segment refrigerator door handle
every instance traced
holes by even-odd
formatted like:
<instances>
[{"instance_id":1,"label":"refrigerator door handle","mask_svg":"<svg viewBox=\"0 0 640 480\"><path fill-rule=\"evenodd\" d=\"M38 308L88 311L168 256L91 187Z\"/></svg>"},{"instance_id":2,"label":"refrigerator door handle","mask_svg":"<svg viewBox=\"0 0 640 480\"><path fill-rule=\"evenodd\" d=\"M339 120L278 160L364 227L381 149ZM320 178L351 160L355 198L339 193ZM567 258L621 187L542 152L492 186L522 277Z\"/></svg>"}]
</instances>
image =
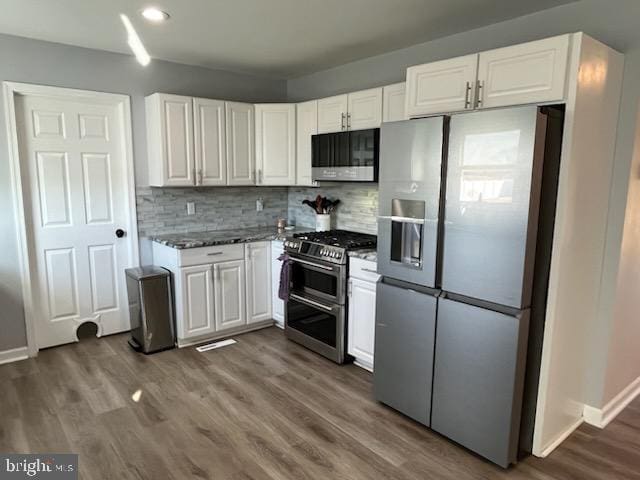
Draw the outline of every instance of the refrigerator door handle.
<instances>
[{"instance_id":1,"label":"refrigerator door handle","mask_svg":"<svg viewBox=\"0 0 640 480\"><path fill-rule=\"evenodd\" d=\"M425 220L421 218L406 217L396 216L391 216L390 219L395 222L406 223L418 224L423 225L425 222Z\"/></svg>"}]
</instances>

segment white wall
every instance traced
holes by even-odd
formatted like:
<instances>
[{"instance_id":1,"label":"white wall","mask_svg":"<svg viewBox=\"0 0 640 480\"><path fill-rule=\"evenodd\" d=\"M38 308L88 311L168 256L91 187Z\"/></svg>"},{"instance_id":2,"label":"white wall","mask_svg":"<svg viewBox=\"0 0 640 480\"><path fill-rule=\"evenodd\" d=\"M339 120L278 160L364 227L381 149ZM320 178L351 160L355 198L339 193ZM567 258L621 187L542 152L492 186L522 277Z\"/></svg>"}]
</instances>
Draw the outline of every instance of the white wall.
<instances>
[{"instance_id":1,"label":"white wall","mask_svg":"<svg viewBox=\"0 0 640 480\"><path fill-rule=\"evenodd\" d=\"M606 405L626 387L640 377L640 211L640 111L638 111L633 159L630 174L620 259L619 264L612 325L608 352L602 406Z\"/></svg>"}]
</instances>

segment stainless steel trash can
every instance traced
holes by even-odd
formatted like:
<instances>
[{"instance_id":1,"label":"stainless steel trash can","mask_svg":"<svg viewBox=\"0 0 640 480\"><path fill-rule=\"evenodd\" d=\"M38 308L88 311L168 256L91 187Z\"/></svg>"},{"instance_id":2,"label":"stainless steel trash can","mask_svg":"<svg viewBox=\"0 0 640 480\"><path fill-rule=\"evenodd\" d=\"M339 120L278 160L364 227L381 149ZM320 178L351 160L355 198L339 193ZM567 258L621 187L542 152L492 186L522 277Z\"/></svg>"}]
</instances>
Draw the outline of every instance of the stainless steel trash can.
<instances>
[{"instance_id":1,"label":"stainless steel trash can","mask_svg":"<svg viewBox=\"0 0 640 480\"><path fill-rule=\"evenodd\" d=\"M175 347L175 332L170 272L166 269L154 266L143 266L125 270L126 277L131 331L129 342L132 348L147 354Z\"/></svg>"}]
</instances>

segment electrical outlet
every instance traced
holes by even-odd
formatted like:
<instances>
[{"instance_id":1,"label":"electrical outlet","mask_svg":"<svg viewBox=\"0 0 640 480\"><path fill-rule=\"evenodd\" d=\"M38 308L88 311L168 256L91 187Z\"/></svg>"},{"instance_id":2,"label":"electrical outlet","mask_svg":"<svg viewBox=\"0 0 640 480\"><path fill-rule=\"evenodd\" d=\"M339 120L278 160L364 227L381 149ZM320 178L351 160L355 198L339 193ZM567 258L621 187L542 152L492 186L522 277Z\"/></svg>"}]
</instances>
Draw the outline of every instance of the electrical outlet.
<instances>
[{"instance_id":1,"label":"electrical outlet","mask_svg":"<svg viewBox=\"0 0 640 480\"><path fill-rule=\"evenodd\" d=\"M264 207L264 202L262 197L261 197L256 200L256 211L261 212L259 211L263 211Z\"/></svg>"},{"instance_id":2,"label":"electrical outlet","mask_svg":"<svg viewBox=\"0 0 640 480\"><path fill-rule=\"evenodd\" d=\"M195 202L189 201L191 202L187 202L187 215L195 215Z\"/></svg>"}]
</instances>

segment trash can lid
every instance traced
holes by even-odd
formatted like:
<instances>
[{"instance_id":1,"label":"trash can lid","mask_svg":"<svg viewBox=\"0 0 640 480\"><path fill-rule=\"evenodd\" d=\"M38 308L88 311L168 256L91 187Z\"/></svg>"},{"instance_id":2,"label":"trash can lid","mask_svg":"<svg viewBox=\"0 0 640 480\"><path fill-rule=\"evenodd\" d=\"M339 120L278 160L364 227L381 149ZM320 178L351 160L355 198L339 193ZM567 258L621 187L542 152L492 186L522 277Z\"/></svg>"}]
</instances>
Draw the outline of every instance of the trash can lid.
<instances>
[{"instance_id":1,"label":"trash can lid","mask_svg":"<svg viewBox=\"0 0 640 480\"><path fill-rule=\"evenodd\" d=\"M152 265L142 266L133 268L125 269L125 274L130 277L136 280L159 277L165 277L170 275L170 272L164 268Z\"/></svg>"}]
</instances>

